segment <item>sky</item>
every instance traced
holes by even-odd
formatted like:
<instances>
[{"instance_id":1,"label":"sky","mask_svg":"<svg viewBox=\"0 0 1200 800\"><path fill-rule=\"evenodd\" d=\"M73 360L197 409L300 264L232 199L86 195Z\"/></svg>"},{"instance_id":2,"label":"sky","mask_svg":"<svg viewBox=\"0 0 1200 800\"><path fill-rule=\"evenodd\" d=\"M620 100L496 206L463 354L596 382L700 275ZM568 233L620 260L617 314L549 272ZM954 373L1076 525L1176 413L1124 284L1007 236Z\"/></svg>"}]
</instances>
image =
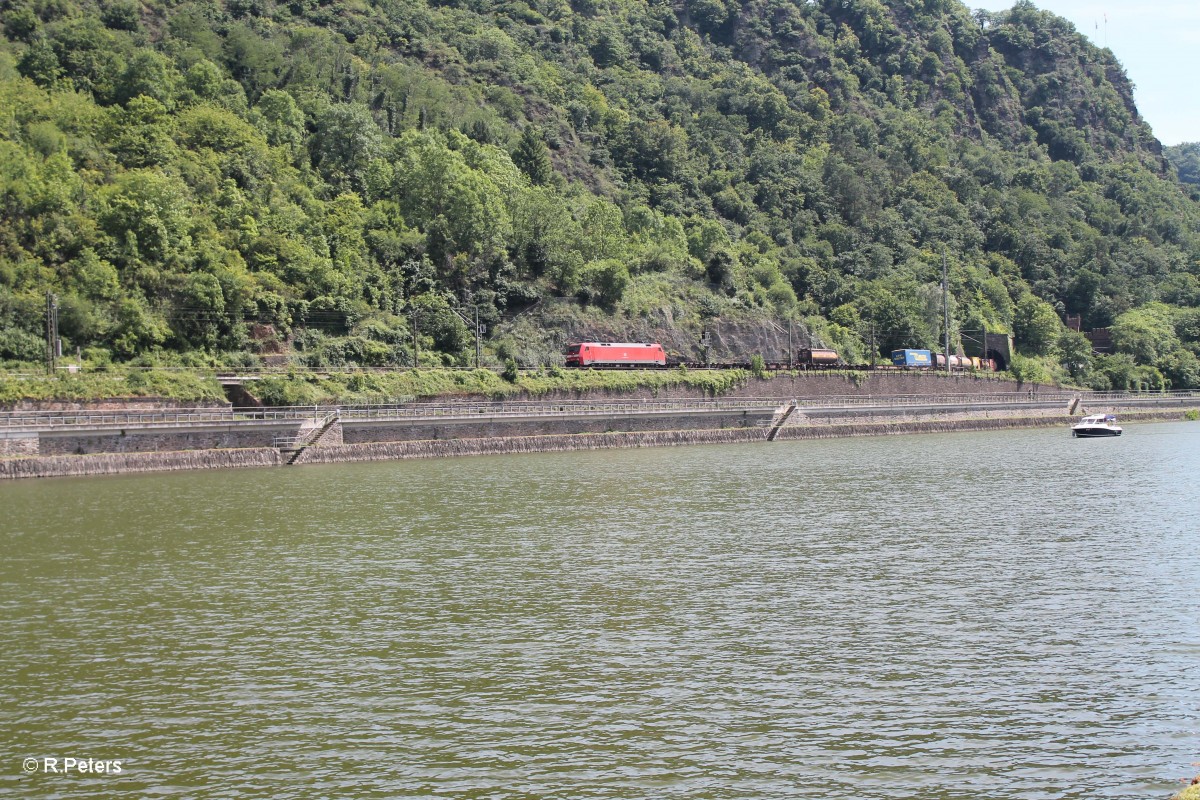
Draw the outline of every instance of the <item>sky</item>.
<instances>
[{"instance_id":1,"label":"sky","mask_svg":"<svg viewBox=\"0 0 1200 800\"><path fill-rule=\"evenodd\" d=\"M1200 0L1033 0L1035 5L1073 22L1076 28L1098 46L1111 49L1135 85L1135 102L1140 112L1164 146L1200 141ZM966 0L966 6L992 11L1007 10L1013 6L1013 0Z\"/></svg>"}]
</instances>

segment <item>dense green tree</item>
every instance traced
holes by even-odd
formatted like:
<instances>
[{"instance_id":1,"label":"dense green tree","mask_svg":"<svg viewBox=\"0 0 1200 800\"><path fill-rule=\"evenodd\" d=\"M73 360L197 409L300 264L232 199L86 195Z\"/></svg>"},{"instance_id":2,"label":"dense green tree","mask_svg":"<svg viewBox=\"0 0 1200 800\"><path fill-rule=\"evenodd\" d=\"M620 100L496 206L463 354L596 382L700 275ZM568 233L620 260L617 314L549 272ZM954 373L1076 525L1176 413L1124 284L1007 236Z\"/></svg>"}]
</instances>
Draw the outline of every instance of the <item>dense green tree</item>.
<instances>
[{"instance_id":1,"label":"dense green tree","mask_svg":"<svg viewBox=\"0 0 1200 800\"><path fill-rule=\"evenodd\" d=\"M1171 310L1163 304L1151 304L1144 307L1121 314L1111 327L1114 347L1120 352L1130 354L1141 364L1152 364L1182 347L1171 318Z\"/></svg>"},{"instance_id":2,"label":"dense green tree","mask_svg":"<svg viewBox=\"0 0 1200 800\"><path fill-rule=\"evenodd\" d=\"M40 86L47 88L54 87L64 74L62 67L56 54L51 46L43 40L37 40L21 55L17 63L17 69L21 75L33 81Z\"/></svg>"},{"instance_id":3,"label":"dense green tree","mask_svg":"<svg viewBox=\"0 0 1200 800\"><path fill-rule=\"evenodd\" d=\"M460 355L471 339L468 329L460 317L452 309L445 297L439 294L428 293L416 296L410 301L409 312L422 336L428 338L428 345L447 354Z\"/></svg>"},{"instance_id":4,"label":"dense green tree","mask_svg":"<svg viewBox=\"0 0 1200 800\"><path fill-rule=\"evenodd\" d=\"M165 105L150 96L139 95L128 102L124 109L118 106L110 109L108 122L110 147L113 154L124 167L131 169L160 166L169 162L176 156L176 149L173 141L174 123Z\"/></svg>"},{"instance_id":5,"label":"dense green tree","mask_svg":"<svg viewBox=\"0 0 1200 800\"><path fill-rule=\"evenodd\" d=\"M129 356L144 350L162 345L169 335L169 328L163 319L148 308L145 302L133 296L119 302L116 312L116 324L113 330L112 347L118 354Z\"/></svg>"},{"instance_id":6,"label":"dense green tree","mask_svg":"<svg viewBox=\"0 0 1200 800\"><path fill-rule=\"evenodd\" d=\"M38 28L40 22L35 12L27 6L22 5L8 10L3 16L3 23L5 36L11 40L29 43L33 41L34 35Z\"/></svg>"},{"instance_id":7,"label":"dense green tree","mask_svg":"<svg viewBox=\"0 0 1200 800\"><path fill-rule=\"evenodd\" d=\"M1192 186L1200 186L1200 142L1192 142L1164 148L1164 154L1175 168L1181 181Z\"/></svg>"},{"instance_id":8,"label":"dense green tree","mask_svg":"<svg viewBox=\"0 0 1200 800\"><path fill-rule=\"evenodd\" d=\"M590 290L590 297L599 305L611 311L615 308L628 286L630 279L628 268L623 262L615 259L607 259L591 264L586 268L584 278L585 284Z\"/></svg>"},{"instance_id":9,"label":"dense green tree","mask_svg":"<svg viewBox=\"0 0 1200 800\"><path fill-rule=\"evenodd\" d=\"M138 97L151 98L170 109L174 104L180 77L171 61L165 56L155 51L142 49L137 51L129 61L115 88L117 101L125 104Z\"/></svg>"},{"instance_id":10,"label":"dense green tree","mask_svg":"<svg viewBox=\"0 0 1200 800\"><path fill-rule=\"evenodd\" d=\"M1067 370L1072 379L1078 382L1086 378L1091 370L1093 362L1093 355L1091 342L1082 333L1064 328L1060 334L1055 348L1059 354L1059 361Z\"/></svg>"},{"instance_id":11,"label":"dense green tree","mask_svg":"<svg viewBox=\"0 0 1200 800\"><path fill-rule=\"evenodd\" d=\"M500 251L511 230L511 221L502 191L493 175L474 169L467 164L462 152L450 149L440 136L415 132L404 135L397 143L397 156L393 192L405 219L425 231L434 255L435 267L448 274L455 253L477 256Z\"/></svg>"},{"instance_id":12,"label":"dense green tree","mask_svg":"<svg viewBox=\"0 0 1200 800\"><path fill-rule=\"evenodd\" d=\"M319 110L314 121L315 130L310 140L310 151L313 165L336 191L362 191L365 185L368 166L380 151L383 136L369 110L361 104L330 104Z\"/></svg>"},{"instance_id":13,"label":"dense green tree","mask_svg":"<svg viewBox=\"0 0 1200 800\"><path fill-rule=\"evenodd\" d=\"M270 145L295 150L303 143L305 132L305 121L303 113L292 96L280 90L269 90L264 92L256 106L257 124L266 136Z\"/></svg>"},{"instance_id":14,"label":"dense green tree","mask_svg":"<svg viewBox=\"0 0 1200 800\"><path fill-rule=\"evenodd\" d=\"M1063 326L1054 309L1045 301L1028 293L1018 301L1014 312L1013 331L1016 347L1028 355L1044 355L1049 354L1060 338Z\"/></svg>"},{"instance_id":15,"label":"dense green tree","mask_svg":"<svg viewBox=\"0 0 1200 800\"><path fill-rule=\"evenodd\" d=\"M1181 389L1186 389L1200 386L1200 361L1194 353L1183 349L1178 349L1168 353L1156 361L1155 366L1160 370L1172 388Z\"/></svg>"},{"instance_id":16,"label":"dense green tree","mask_svg":"<svg viewBox=\"0 0 1200 800\"><path fill-rule=\"evenodd\" d=\"M140 26L140 7L130 0L114 0L103 6L100 17L106 27L116 30L133 32L138 30Z\"/></svg>"},{"instance_id":17,"label":"dense green tree","mask_svg":"<svg viewBox=\"0 0 1200 800\"><path fill-rule=\"evenodd\" d=\"M927 323L915 287L899 282L887 284L877 284L870 287L859 302L863 323L870 331L880 352L887 354L897 349L914 348L938 348ZM852 318L846 318L844 322L851 322Z\"/></svg>"},{"instance_id":18,"label":"dense green tree","mask_svg":"<svg viewBox=\"0 0 1200 800\"><path fill-rule=\"evenodd\" d=\"M127 274L132 277L138 266L165 265L190 245L187 190L180 181L155 171L135 171L123 174L119 181L105 188L100 200L102 209L97 220L101 230L109 236L111 260L130 270Z\"/></svg>"},{"instance_id":19,"label":"dense green tree","mask_svg":"<svg viewBox=\"0 0 1200 800\"><path fill-rule=\"evenodd\" d=\"M1096 357L1096 365L1104 383L1094 382L1092 388L1122 391L1133 389L1137 381L1138 369L1133 356L1123 353L1108 355Z\"/></svg>"},{"instance_id":20,"label":"dense green tree","mask_svg":"<svg viewBox=\"0 0 1200 800\"><path fill-rule=\"evenodd\" d=\"M524 268L527 277L535 279L543 275L550 276L559 286L572 286L581 258L573 248L580 235L578 223L558 195L543 187L518 193L513 202L513 232L512 247L514 260Z\"/></svg>"},{"instance_id":21,"label":"dense green tree","mask_svg":"<svg viewBox=\"0 0 1200 800\"><path fill-rule=\"evenodd\" d=\"M531 183L539 186L548 184L553 176L553 167L550 159L549 150L540 134L532 125L526 125L522 130L521 136L512 157L515 164L528 176Z\"/></svg>"}]
</instances>

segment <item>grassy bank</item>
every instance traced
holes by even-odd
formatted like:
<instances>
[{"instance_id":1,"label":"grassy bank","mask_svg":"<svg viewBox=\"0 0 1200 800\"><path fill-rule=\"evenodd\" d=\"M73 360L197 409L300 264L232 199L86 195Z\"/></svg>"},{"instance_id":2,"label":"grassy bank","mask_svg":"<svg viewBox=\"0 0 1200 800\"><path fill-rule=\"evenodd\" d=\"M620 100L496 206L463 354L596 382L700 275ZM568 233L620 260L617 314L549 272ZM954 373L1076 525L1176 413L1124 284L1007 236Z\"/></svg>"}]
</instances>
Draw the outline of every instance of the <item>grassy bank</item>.
<instances>
[{"instance_id":1,"label":"grassy bank","mask_svg":"<svg viewBox=\"0 0 1200 800\"><path fill-rule=\"evenodd\" d=\"M484 396L500 399L522 395L535 397L557 392L660 390L681 387L696 389L716 397L744 385L751 375L747 370L689 371L683 369L648 371L580 371L551 369L523 372L506 378L491 370L459 370L425 369L396 372L367 372L320 374L297 373L267 377L246 388L268 405L308 405L313 404L390 402L405 398Z\"/></svg>"},{"instance_id":2,"label":"grassy bank","mask_svg":"<svg viewBox=\"0 0 1200 800\"><path fill-rule=\"evenodd\" d=\"M161 398L172 401L200 403L225 400L225 396L215 376L185 371L169 371L115 368L96 372L46 374L0 372L0 405L9 405L23 401L90 401L127 398Z\"/></svg>"},{"instance_id":3,"label":"grassy bank","mask_svg":"<svg viewBox=\"0 0 1200 800\"><path fill-rule=\"evenodd\" d=\"M245 382L245 389L268 406L402 402L414 398L488 397L498 399L609 391L615 394L688 388L711 397L726 395L755 379L755 373L746 369L712 370L570 370L552 367L506 374L487 369L463 370L432 368L385 371L308 372L300 369ZM0 372L0 406L25 401L93 401L156 397L180 403L224 402L226 398L213 373L179 370L112 367L105 370L52 376L39 373ZM824 377L845 376L857 386L871 374L863 372L821 372ZM1007 386L1013 385L1007 373L976 376ZM769 376L801 375L806 373L776 372Z\"/></svg>"},{"instance_id":4,"label":"grassy bank","mask_svg":"<svg viewBox=\"0 0 1200 800\"><path fill-rule=\"evenodd\" d=\"M637 371L575 371L552 368L504 376L490 369L458 370L432 368L400 371L325 373L296 371L246 382L246 388L267 406L396 402L412 398L483 396L500 399L518 396L541 396L556 392L659 390L686 386L716 397L744 385L751 376L749 370L689 371L684 369ZM223 402L226 398L215 375L189 371L111 368L104 371L49 374L22 372L0 372L0 406L26 401L60 401L77 402L156 397L178 402Z\"/></svg>"}]
</instances>

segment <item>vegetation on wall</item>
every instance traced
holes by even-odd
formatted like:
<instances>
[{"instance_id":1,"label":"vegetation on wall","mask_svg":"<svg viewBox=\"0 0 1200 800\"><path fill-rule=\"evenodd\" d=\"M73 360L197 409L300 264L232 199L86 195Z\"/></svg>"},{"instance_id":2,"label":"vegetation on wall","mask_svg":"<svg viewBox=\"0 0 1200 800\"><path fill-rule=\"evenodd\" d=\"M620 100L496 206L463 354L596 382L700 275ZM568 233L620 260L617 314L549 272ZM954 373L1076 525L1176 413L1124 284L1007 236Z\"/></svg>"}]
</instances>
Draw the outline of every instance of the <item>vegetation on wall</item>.
<instances>
[{"instance_id":1,"label":"vegetation on wall","mask_svg":"<svg viewBox=\"0 0 1200 800\"><path fill-rule=\"evenodd\" d=\"M495 366L531 351L552 362L557 332L524 323L521 313L550 298L569 298L575 329L681 328L696 335L712 319L795 319L842 352L861 356L938 343L942 254L949 260L955 347L986 331L1013 331L1021 353L1088 385L1200 385L1200 336L1191 319L1200 303L1200 200L1188 181L1195 148L1166 159L1132 102L1131 85L1111 52L1093 47L1065 21L1022 1L1005 13L972 12L955 0L515 0L495 3L476 0L147 0L9 0L0 14L0 362L23 366L42 359L46 291L57 294L64 349L89 364L248 365L286 356L307 366L472 365L476 309L485 333L484 361ZM1118 355L1097 359L1061 326L1065 314L1081 314L1084 328L1112 326Z\"/></svg>"}]
</instances>

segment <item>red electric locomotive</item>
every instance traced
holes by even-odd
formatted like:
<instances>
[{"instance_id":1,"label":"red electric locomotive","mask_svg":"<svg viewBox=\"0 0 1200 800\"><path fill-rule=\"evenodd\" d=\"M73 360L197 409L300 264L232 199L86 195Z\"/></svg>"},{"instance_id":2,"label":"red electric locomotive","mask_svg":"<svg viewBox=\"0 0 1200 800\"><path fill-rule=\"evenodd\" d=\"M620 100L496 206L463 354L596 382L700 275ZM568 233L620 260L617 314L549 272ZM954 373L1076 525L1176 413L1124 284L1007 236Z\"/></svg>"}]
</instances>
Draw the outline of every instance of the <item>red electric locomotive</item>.
<instances>
[{"instance_id":1,"label":"red electric locomotive","mask_svg":"<svg viewBox=\"0 0 1200 800\"><path fill-rule=\"evenodd\" d=\"M666 355L660 343L608 343L587 342L568 345L565 355L565 363L566 367L589 368L645 368L666 366Z\"/></svg>"}]
</instances>

